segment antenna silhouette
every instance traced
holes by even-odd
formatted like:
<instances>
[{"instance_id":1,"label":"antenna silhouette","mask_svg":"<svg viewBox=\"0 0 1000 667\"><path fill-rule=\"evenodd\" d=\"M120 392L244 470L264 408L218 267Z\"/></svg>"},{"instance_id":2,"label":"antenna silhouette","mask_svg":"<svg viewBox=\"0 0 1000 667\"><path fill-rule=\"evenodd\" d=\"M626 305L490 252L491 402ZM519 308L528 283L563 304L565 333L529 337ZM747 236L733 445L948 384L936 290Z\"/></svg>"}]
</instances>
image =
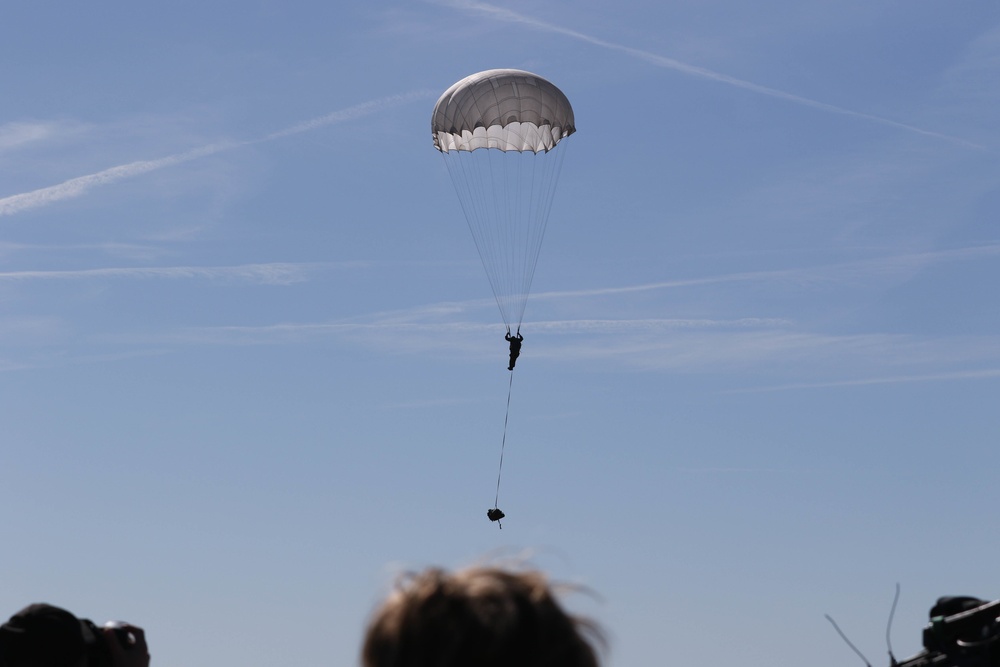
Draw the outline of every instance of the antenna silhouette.
<instances>
[{"instance_id":1,"label":"antenna silhouette","mask_svg":"<svg viewBox=\"0 0 1000 667\"><path fill-rule=\"evenodd\" d=\"M891 630L894 617L900 595L900 585L897 581L896 586L894 599L891 607L886 629L886 642L890 659L890 667L897 667L899 664L894 656L891 644ZM867 667L872 667L871 664L861 651L852 643L830 615L824 614L825 618L829 621L840 636L848 645L863 661Z\"/></svg>"},{"instance_id":2,"label":"antenna silhouette","mask_svg":"<svg viewBox=\"0 0 1000 667\"><path fill-rule=\"evenodd\" d=\"M897 581L895 588L895 594L888 620L886 631L886 642L890 659L890 663L891 667L897 667L898 663L893 653L890 636L892 624L900 595L900 585Z\"/></svg>"},{"instance_id":3,"label":"antenna silhouette","mask_svg":"<svg viewBox=\"0 0 1000 667\"><path fill-rule=\"evenodd\" d=\"M834 628L841 637L848 645L863 661L867 667L872 667L871 664L861 651L850 641L830 615L824 614L825 618L832 624Z\"/></svg>"}]
</instances>

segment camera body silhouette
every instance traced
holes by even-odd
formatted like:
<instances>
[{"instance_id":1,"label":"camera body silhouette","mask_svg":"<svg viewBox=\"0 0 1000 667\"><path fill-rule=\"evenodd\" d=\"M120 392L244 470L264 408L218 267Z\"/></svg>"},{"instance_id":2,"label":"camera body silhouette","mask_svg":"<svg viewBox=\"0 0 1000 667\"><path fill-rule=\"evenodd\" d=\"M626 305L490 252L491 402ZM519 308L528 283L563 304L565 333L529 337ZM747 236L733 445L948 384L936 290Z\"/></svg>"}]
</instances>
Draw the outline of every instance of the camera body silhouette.
<instances>
[{"instance_id":1,"label":"camera body silhouette","mask_svg":"<svg viewBox=\"0 0 1000 667\"><path fill-rule=\"evenodd\" d=\"M903 661L893 661L891 667L1000 667L1000 599L989 603L975 597L941 597L930 611L930 622L923 630L923 651Z\"/></svg>"}]
</instances>

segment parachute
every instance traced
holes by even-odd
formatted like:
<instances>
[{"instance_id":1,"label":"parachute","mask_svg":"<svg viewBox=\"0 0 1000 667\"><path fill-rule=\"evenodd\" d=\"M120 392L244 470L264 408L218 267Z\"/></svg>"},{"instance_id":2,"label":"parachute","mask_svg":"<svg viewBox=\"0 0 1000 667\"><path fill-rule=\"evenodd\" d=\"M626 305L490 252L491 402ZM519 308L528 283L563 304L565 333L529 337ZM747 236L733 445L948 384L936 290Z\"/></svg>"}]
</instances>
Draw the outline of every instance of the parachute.
<instances>
[{"instance_id":1,"label":"parachute","mask_svg":"<svg viewBox=\"0 0 1000 667\"><path fill-rule=\"evenodd\" d=\"M557 145L575 131L573 110L567 98L554 84L537 75L517 69L494 69L471 75L452 85L439 99L431 116L434 147L442 153L507 330L520 330L565 151Z\"/></svg>"},{"instance_id":2,"label":"parachute","mask_svg":"<svg viewBox=\"0 0 1000 667\"><path fill-rule=\"evenodd\" d=\"M509 371L513 371L521 344L520 330L565 151L557 145L575 131L573 110L566 96L548 80L523 70L496 69L474 74L452 85L437 101L432 116L431 128L435 148L442 153L507 330L506 340L510 342ZM491 522L498 522L506 515L497 507L507 431L513 374L508 381L507 404L494 504L486 513Z\"/></svg>"}]
</instances>

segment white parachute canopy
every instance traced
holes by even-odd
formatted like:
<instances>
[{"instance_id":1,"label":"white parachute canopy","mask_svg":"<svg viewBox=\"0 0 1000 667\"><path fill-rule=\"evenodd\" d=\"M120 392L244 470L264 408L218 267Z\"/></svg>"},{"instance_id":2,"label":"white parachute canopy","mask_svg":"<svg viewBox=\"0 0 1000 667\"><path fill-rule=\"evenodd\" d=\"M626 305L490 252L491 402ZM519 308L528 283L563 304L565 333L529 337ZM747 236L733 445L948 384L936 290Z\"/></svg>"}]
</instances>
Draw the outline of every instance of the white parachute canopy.
<instances>
[{"instance_id":1,"label":"white parachute canopy","mask_svg":"<svg viewBox=\"0 0 1000 667\"><path fill-rule=\"evenodd\" d=\"M520 328L565 151L556 145L575 131L573 110L566 96L548 80L523 70L495 69L471 75L451 86L439 99L432 114L433 145L442 153L506 326L510 330Z\"/></svg>"}]
</instances>

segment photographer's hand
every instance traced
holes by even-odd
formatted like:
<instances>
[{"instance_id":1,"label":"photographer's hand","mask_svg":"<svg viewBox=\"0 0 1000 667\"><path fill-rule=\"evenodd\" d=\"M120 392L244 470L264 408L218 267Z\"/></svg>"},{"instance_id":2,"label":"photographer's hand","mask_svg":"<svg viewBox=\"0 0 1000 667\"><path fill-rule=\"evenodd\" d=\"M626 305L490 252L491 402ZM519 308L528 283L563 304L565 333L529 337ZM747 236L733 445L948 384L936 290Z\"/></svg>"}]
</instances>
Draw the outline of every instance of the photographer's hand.
<instances>
[{"instance_id":1,"label":"photographer's hand","mask_svg":"<svg viewBox=\"0 0 1000 667\"><path fill-rule=\"evenodd\" d=\"M102 628L110 651L112 667L148 667L150 662L150 656L143 629L129 624L117 628ZM129 638L135 641L123 642L120 638L121 629L127 630Z\"/></svg>"}]
</instances>

